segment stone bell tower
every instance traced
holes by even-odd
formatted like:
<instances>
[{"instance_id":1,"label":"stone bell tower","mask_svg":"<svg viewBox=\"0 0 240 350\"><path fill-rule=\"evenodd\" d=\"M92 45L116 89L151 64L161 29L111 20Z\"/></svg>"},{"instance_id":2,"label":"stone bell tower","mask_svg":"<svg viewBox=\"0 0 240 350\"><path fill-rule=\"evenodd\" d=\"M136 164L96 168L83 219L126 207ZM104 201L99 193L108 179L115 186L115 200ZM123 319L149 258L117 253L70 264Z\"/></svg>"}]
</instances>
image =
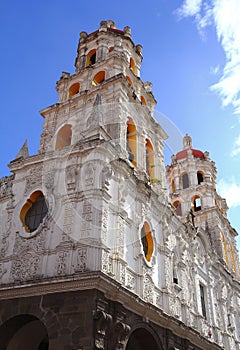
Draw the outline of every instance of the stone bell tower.
<instances>
[{"instance_id":1,"label":"stone bell tower","mask_svg":"<svg viewBox=\"0 0 240 350\"><path fill-rule=\"evenodd\" d=\"M169 184L171 201L175 209L175 214L184 222L191 221L195 227L202 228L210 238L213 248L223 260L232 272L239 274L237 261L238 253L235 238L237 234L230 224L227 218L227 205L225 199L221 198L216 190L216 180L217 172L215 164L210 158L208 152L203 152L193 148L191 137L187 134L183 139L183 150L172 156L172 164L166 168L168 182Z\"/></svg>"},{"instance_id":2,"label":"stone bell tower","mask_svg":"<svg viewBox=\"0 0 240 350\"><path fill-rule=\"evenodd\" d=\"M238 269L234 259L236 249L233 230L226 217L226 204L215 191L216 170L208 155L192 148L191 138L187 135L184 139L184 149L174 156L166 172L171 186L170 198L175 208L170 203L166 188L163 143L168 136L153 117L155 102L150 83L141 81L142 47L133 42L130 28L118 29L112 20L100 22L100 27L92 33L80 32L74 74L63 72L57 83L58 102L40 111L44 121L38 154L29 156L26 142L9 166L12 174L0 180L0 350L146 350L203 350L240 349L240 306L240 289L237 281Z\"/></svg>"}]
</instances>

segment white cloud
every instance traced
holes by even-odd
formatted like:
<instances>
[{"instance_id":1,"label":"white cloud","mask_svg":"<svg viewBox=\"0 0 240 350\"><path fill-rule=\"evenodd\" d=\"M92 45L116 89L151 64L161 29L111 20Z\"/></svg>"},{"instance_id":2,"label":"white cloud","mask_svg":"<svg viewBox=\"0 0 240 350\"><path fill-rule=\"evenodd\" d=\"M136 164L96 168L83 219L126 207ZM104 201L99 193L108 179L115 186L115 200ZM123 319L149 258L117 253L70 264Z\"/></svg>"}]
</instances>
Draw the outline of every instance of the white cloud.
<instances>
[{"instance_id":1,"label":"white cloud","mask_svg":"<svg viewBox=\"0 0 240 350\"><path fill-rule=\"evenodd\" d=\"M231 151L231 156L236 156L240 154L240 134L235 140L232 152Z\"/></svg>"},{"instance_id":2,"label":"white cloud","mask_svg":"<svg viewBox=\"0 0 240 350\"><path fill-rule=\"evenodd\" d=\"M195 18L197 27L201 35L205 27L212 24L215 26L217 37L225 53L226 58L226 62L219 81L212 85L211 89L219 94L221 98L223 106L232 105L236 114L240 114L240 22L239 18L240 10L240 0L184 0L182 5L177 11L181 17L187 17L192 16Z\"/></svg>"},{"instance_id":3,"label":"white cloud","mask_svg":"<svg viewBox=\"0 0 240 350\"><path fill-rule=\"evenodd\" d=\"M228 181L222 179L219 181L217 187L218 187L218 191L221 196L222 197L226 199L227 204L229 208L236 207L240 206L240 184L237 184L234 179L235 178L232 178Z\"/></svg>"},{"instance_id":4,"label":"white cloud","mask_svg":"<svg viewBox=\"0 0 240 350\"><path fill-rule=\"evenodd\" d=\"M220 69L220 65L219 64L214 67L210 67L210 73L213 75L217 75L219 73Z\"/></svg>"},{"instance_id":5,"label":"white cloud","mask_svg":"<svg viewBox=\"0 0 240 350\"><path fill-rule=\"evenodd\" d=\"M181 7L177 10L179 16L181 17L194 16L198 14L201 8L202 2L202 0L185 0Z\"/></svg>"}]
</instances>

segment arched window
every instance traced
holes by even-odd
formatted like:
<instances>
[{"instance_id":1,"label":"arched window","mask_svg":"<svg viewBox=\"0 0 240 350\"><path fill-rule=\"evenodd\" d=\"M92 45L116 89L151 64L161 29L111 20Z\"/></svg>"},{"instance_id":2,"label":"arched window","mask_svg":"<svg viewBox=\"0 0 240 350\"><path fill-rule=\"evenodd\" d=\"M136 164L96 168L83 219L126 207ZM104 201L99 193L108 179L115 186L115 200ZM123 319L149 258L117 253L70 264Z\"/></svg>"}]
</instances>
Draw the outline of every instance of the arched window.
<instances>
[{"instance_id":1,"label":"arched window","mask_svg":"<svg viewBox=\"0 0 240 350\"><path fill-rule=\"evenodd\" d=\"M196 212L201 210L201 198L197 195L193 197L192 200L192 209L195 213Z\"/></svg>"},{"instance_id":2,"label":"arched window","mask_svg":"<svg viewBox=\"0 0 240 350\"><path fill-rule=\"evenodd\" d=\"M189 187L189 178L187 173L186 173L182 175L182 188L185 189Z\"/></svg>"},{"instance_id":3,"label":"arched window","mask_svg":"<svg viewBox=\"0 0 240 350\"><path fill-rule=\"evenodd\" d=\"M144 254L145 257L148 262L151 260L153 252L154 246L153 239L149 224L145 221L143 226L141 230L141 241Z\"/></svg>"},{"instance_id":4,"label":"arched window","mask_svg":"<svg viewBox=\"0 0 240 350\"><path fill-rule=\"evenodd\" d=\"M146 98L145 100L144 96L140 96L142 97L140 99L142 104L146 105L147 103L146 102Z\"/></svg>"},{"instance_id":5,"label":"arched window","mask_svg":"<svg viewBox=\"0 0 240 350\"><path fill-rule=\"evenodd\" d=\"M55 149L60 149L67 146L71 145L72 131L72 126L69 124L67 124L63 126L58 132L56 140Z\"/></svg>"},{"instance_id":6,"label":"arched window","mask_svg":"<svg viewBox=\"0 0 240 350\"><path fill-rule=\"evenodd\" d=\"M224 255L225 260L227 265L228 265L229 261L228 255L227 246L226 240L224 234L222 234L222 240Z\"/></svg>"},{"instance_id":7,"label":"arched window","mask_svg":"<svg viewBox=\"0 0 240 350\"><path fill-rule=\"evenodd\" d=\"M133 85L132 81L129 76L126 76L126 78L128 82L132 87Z\"/></svg>"},{"instance_id":8,"label":"arched window","mask_svg":"<svg viewBox=\"0 0 240 350\"><path fill-rule=\"evenodd\" d=\"M171 185L171 190L173 194L175 191L175 184L174 180L172 180Z\"/></svg>"},{"instance_id":9,"label":"arched window","mask_svg":"<svg viewBox=\"0 0 240 350\"><path fill-rule=\"evenodd\" d=\"M173 283L178 284L178 274L177 261L176 257L174 254L173 261Z\"/></svg>"},{"instance_id":10,"label":"arched window","mask_svg":"<svg viewBox=\"0 0 240 350\"><path fill-rule=\"evenodd\" d=\"M132 119L133 118L129 118L127 124L127 150L129 155L129 159L136 167L137 165L137 142L136 127Z\"/></svg>"},{"instance_id":11,"label":"arched window","mask_svg":"<svg viewBox=\"0 0 240 350\"><path fill-rule=\"evenodd\" d=\"M30 233L36 230L42 222L48 211L48 208L44 197L41 191L37 191L32 194L23 207L20 213L20 218L23 225L26 231L26 232L30 232Z\"/></svg>"},{"instance_id":12,"label":"arched window","mask_svg":"<svg viewBox=\"0 0 240 350\"><path fill-rule=\"evenodd\" d=\"M230 248L231 258L233 271L236 273L236 264L234 251L232 246L230 243Z\"/></svg>"},{"instance_id":13,"label":"arched window","mask_svg":"<svg viewBox=\"0 0 240 350\"><path fill-rule=\"evenodd\" d=\"M130 68L135 75L136 75L137 72L135 62L132 57L131 59L130 57Z\"/></svg>"},{"instance_id":14,"label":"arched window","mask_svg":"<svg viewBox=\"0 0 240 350\"><path fill-rule=\"evenodd\" d=\"M101 71L97 73L94 77L92 81L92 85L95 86L96 86L102 83L105 79L105 71Z\"/></svg>"},{"instance_id":15,"label":"arched window","mask_svg":"<svg viewBox=\"0 0 240 350\"><path fill-rule=\"evenodd\" d=\"M80 87L80 83L74 83L74 84L70 86L68 93L68 98L70 98L75 95L79 93Z\"/></svg>"},{"instance_id":16,"label":"arched window","mask_svg":"<svg viewBox=\"0 0 240 350\"><path fill-rule=\"evenodd\" d=\"M204 180L203 172L199 171L198 170L197 175L198 184L201 184Z\"/></svg>"},{"instance_id":17,"label":"arched window","mask_svg":"<svg viewBox=\"0 0 240 350\"><path fill-rule=\"evenodd\" d=\"M150 179L153 179L154 177L154 166L155 168L154 159L154 153L152 144L149 139L146 139L146 170L149 175Z\"/></svg>"},{"instance_id":18,"label":"arched window","mask_svg":"<svg viewBox=\"0 0 240 350\"><path fill-rule=\"evenodd\" d=\"M177 216L182 216L182 210L180 201L175 201L173 204L174 208L175 206L175 211L174 211Z\"/></svg>"},{"instance_id":19,"label":"arched window","mask_svg":"<svg viewBox=\"0 0 240 350\"><path fill-rule=\"evenodd\" d=\"M95 64L96 62L96 49L92 49L87 55L86 60L86 67L89 67Z\"/></svg>"},{"instance_id":20,"label":"arched window","mask_svg":"<svg viewBox=\"0 0 240 350\"><path fill-rule=\"evenodd\" d=\"M200 297L201 308L202 316L206 319L207 319L206 302L206 287L200 283L199 285Z\"/></svg>"}]
</instances>

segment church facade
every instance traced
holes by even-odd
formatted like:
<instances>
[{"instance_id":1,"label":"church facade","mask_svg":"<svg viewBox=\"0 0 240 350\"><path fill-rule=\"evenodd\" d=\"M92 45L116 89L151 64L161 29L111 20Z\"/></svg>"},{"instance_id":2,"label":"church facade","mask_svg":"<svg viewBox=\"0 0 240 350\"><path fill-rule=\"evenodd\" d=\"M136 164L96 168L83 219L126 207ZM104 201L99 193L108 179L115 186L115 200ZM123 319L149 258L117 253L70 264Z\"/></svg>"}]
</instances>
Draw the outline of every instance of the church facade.
<instances>
[{"instance_id":1,"label":"church facade","mask_svg":"<svg viewBox=\"0 0 240 350\"><path fill-rule=\"evenodd\" d=\"M57 84L58 102L40 111L44 121L38 154L29 156L27 144L22 147L17 156L9 165L12 175L0 180L0 350L90 350L94 349L115 350L142 350L148 348L152 350L240 350L240 307L239 262L236 241L237 232L232 228L227 218L227 204L216 192L216 168L208 153L193 148L191 136L186 135L183 140L183 149L173 156L171 164L165 168L163 151L166 133L153 116L156 102L149 82L143 82L140 77L142 46L134 44L129 26L120 31L112 20L100 22L100 27L92 33L80 32L74 75L64 71Z\"/></svg>"}]
</instances>

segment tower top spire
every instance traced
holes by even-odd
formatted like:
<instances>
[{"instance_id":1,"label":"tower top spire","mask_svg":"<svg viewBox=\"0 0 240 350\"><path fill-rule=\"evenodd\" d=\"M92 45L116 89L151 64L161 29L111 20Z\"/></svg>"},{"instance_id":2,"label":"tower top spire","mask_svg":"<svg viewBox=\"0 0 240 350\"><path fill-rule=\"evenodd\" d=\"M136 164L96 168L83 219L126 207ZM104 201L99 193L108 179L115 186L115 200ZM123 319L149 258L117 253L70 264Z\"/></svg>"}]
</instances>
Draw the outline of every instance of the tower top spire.
<instances>
[{"instance_id":1,"label":"tower top spire","mask_svg":"<svg viewBox=\"0 0 240 350\"><path fill-rule=\"evenodd\" d=\"M192 149L192 138L187 134L186 134L183 139L183 143L184 149Z\"/></svg>"}]
</instances>

